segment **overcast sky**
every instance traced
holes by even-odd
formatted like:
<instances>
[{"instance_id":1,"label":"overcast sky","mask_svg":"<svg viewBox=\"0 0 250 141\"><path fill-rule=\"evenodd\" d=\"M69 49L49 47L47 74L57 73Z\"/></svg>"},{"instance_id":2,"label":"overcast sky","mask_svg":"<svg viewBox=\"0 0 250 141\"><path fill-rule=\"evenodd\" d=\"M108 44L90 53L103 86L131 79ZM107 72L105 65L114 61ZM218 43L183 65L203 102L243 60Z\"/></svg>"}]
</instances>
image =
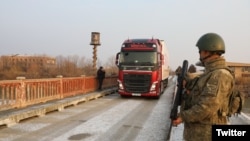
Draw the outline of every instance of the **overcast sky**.
<instances>
[{"instance_id":1,"label":"overcast sky","mask_svg":"<svg viewBox=\"0 0 250 141\"><path fill-rule=\"evenodd\" d=\"M181 66L184 59L188 60L190 65L196 63L199 59L197 47L195 45L198 39L204 34L210 32L215 32L222 36L226 45L226 54L224 55L227 61L235 62L250 63L250 0L0 0L0 55L12 55L16 54L27 55L38 55L45 54L52 57L60 55L67 56L75 55L92 59L93 54L93 50L90 44L91 38L91 32L100 32L101 42L101 46L97 46L97 55L102 64L105 64L108 59L120 51L120 46L125 39L132 38L158 38L166 41L169 52L170 60L170 67L175 70L177 66Z\"/></svg>"}]
</instances>

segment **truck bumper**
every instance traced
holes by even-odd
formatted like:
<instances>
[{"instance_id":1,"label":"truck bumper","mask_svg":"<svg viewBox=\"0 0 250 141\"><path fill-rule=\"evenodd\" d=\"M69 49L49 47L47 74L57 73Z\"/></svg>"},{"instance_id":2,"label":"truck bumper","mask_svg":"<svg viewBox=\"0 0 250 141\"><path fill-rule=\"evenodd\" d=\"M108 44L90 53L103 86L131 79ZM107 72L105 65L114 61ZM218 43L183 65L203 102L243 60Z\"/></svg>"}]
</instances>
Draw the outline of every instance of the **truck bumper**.
<instances>
[{"instance_id":1,"label":"truck bumper","mask_svg":"<svg viewBox=\"0 0 250 141\"><path fill-rule=\"evenodd\" d=\"M145 97L157 97L160 95L155 91L154 91L147 93L129 93L122 90L118 90L118 93L122 96L130 96Z\"/></svg>"}]
</instances>

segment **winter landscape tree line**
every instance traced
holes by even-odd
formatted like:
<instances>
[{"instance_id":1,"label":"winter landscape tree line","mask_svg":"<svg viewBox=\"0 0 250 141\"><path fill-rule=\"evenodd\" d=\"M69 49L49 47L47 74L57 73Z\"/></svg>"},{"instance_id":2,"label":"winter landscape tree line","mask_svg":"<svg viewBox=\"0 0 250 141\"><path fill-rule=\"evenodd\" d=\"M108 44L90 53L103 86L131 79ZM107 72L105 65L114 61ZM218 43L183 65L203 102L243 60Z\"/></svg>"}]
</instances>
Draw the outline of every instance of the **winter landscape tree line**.
<instances>
[{"instance_id":1,"label":"winter landscape tree line","mask_svg":"<svg viewBox=\"0 0 250 141\"><path fill-rule=\"evenodd\" d=\"M13 80L17 78L18 77L24 77L27 79L31 79L50 78L54 78L60 75L60 76L67 77L78 77L83 75L88 76L92 76L97 74L94 71L92 63L92 59L89 59L84 57L80 57L76 55L70 56L64 56L60 55L55 57L56 62L55 65L49 67L47 66L40 66L36 63L32 63L31 65L25 65L22 63L17 63L13 65L6 67L7 66L2 64L4 64L2 57L0 57L0 80ZM103 63L101 60L97 60L97 70L99 66L103 66L106 71L107 76L108 75L116 75L117 73L117 67L115 64L115 57L113 56L109 58L106 60L108 61Z\"/></svg>"}]
</instances>

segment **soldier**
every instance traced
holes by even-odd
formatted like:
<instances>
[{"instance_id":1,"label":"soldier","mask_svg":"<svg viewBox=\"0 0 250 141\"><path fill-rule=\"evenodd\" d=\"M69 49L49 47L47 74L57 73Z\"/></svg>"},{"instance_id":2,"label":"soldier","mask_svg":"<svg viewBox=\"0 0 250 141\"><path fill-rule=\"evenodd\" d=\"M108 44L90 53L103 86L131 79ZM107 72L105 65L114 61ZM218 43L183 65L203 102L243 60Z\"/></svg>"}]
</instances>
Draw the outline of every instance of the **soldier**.
<instances>
[{"instance_id":1,"label":"soldier","mask_svg":"<svg viewBox=\"0 0 250 141\"><path fill-rule=\"evenodd\" d=\"M221 55L225 52L225 45L223 40L218 34L214 33L208 33L202 36L201 36L196 45L199 50L200 60L205 69L204 73L199 76L193 87L190 91L190 99L184 103L189 105L183 109L178 115L177 119L172 121L175 126L183 122L185 123L184 134L184 139L187 141L212 141L212 125L217 124L228 124L228 119L225 113L227 112L228 106L228 97L233 88L234 82L234 78L228 70L221 68L226 68L225 58Z\"/></svg>"}]
</instances>

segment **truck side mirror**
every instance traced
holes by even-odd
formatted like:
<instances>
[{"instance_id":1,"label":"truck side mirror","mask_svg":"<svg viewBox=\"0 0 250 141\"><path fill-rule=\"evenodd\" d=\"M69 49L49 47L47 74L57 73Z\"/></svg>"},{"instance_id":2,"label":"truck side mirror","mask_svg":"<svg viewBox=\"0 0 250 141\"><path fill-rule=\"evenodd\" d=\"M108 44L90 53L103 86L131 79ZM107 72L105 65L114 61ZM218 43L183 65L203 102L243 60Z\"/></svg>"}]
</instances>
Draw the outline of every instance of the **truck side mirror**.
<instances>
[{"instance_id":1,"label":"truck side mirror","mask_svg":"<svg viewBox=\"0 0 250 141\"><path fill-rule=\"evenodd\" d=\"M119 64L119 60L120 52L116 54L116 59L115 63L118 67Z\"/></svg>"},{"instance_id":2,"label":"truck side mirror","mask_svg":"<svg viewBox=\"0 0 250 141\"><path fill-rule=\"evenodd\" d=\"M158 53L158 59L159 63L158 61L158 66L160 67L162 63L163 55L160 53Z\"/></svg>"},{"instance_id":3,"label":"truck side mirror","mask_svg":"<svg viewBox=\"0 0 250 141\"><path fill-rule=\"evenodd\" d=\"M161 63L164 64L164 55L161 54Z\"/></svg>"}]
</instances>

